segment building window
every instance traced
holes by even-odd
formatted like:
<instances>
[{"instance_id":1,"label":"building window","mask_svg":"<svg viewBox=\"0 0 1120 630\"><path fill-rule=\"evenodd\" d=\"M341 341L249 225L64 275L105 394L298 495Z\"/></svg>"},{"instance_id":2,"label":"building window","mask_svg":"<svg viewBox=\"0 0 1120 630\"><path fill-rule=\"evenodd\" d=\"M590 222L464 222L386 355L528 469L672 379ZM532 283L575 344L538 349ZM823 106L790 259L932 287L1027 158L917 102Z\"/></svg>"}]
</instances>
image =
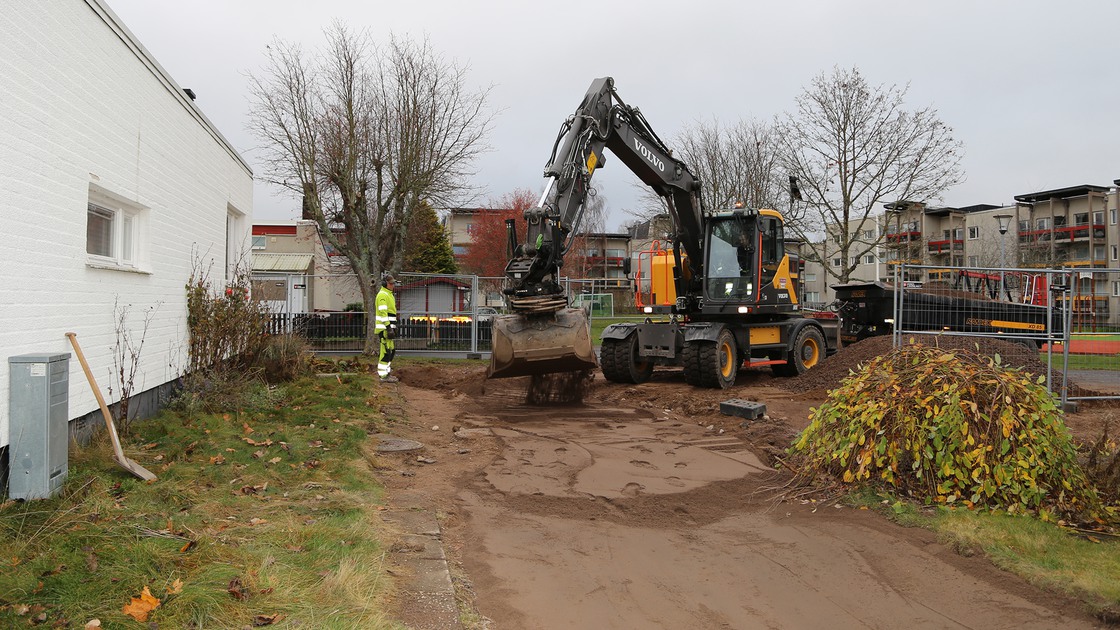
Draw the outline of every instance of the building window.
<instances>
[{"instance_id":1,"label":"building window","mask_svg":"<svg viewBox=\"0 0 1120 630\"><path fill-rule=\"evenodd\" d=\"M1074 216L1076 225L1083 225L1088 224L1089 219L1089 215L1086 211L1086 213L1076 213Z\"/></svg>"},{"instance_id":2,"label":"building window","mask_svg":"<svg viewBox=\"0 0 1120 630\"><path fill-rule=\"evenodd\" d=\"M1116 245L1111 245L1111 260L1115 261L1116 260L1120 259L1120 246Z\"/></svg>"},{"instance_id":3,"label":"building window","mask_svg":"<svg viewBox=\"0 0 1120 630\"><path fill-rule=\"evenodd\" d=\"M1019 232L1025 232L1029 231L1030 224L1030 220L1019 220Z\"/></svg>"},{"instance_id":4,"label":"building window","mask_svg":"<svg viewBox=\"0 0 1120 630\"><path fill-rule=\"evenodd\" d=\"M1053 223L1056 228L1062 227L1067 224L1067 220L1066 216L1062 215L1058 215L1053 217Z\"/></svg>"},{"instance_id":5,"label":"building window","mask_svg":"<svg viewBox=\"0 0 1120 630\"><path fill-rule=\"evenodd\" d=\"M1120 281L1112 281L1112 295L1120 298Z\"/></svg>"},{"instance_id":6,"label":"building window","mask_svg":"<svg viewBox=\"0 0 1120 630\"><path fill-rule=\"evenodd\" d=\"M1104 225L1104 215L1103 211L1095 211L1093 214L1093 225Z\"/></svg>"},{"instance_id":7,"label":"building window","mask_svg":"<svg viewBox=\"0 0 1120 630\"><path fill-rule=\"evenodd\" d=\"M953 231L953 236L954 240L961 240L963 237L963 228L955 228Z\"/></svg>"},{"instance_id":8,"label":"building window","mask_svg":"<svg viewBox=\"0 0 1120 630\"><path fill-rule=\"evenodd\" d=\"M837 257L832 259L832 266L835 267L841 267L842 265L842 258Z\"/></svg>"},{"instance_id":9,"label":"building window","mask_svg":"<svg viewBox=\"0 0 1120 630\"><path fill-rule=\"evenodd\" d=\"M245 260L244 239L248 230L245 219L245 215L231 206L227 206L226 237L226 260L227 280L235 279L239 271L243 269L249 261Z\"/></svg>"},{"instance_id":10,"label":"building window","mask_svg":"<svg viewBox=\"0 0 1120 630\"><path fill-rule=\"evenodd\" d=\"M1093 250L1093 260L1104 260L1105 256L1105 249L1104 245L1094 245Z\"/></svg>"},{"instance_id":11,"label":"building window","mask_svg":"<svg viewBox=\"0 0 1120 630\"><path fill-rule=\"evenodd\" d=\"M475 225L472 223L467 223L466 226L466 233L469 235L473 235L475 232Z\"/></svg>"},{"instance_id":12,"label":"building window","mask_svg":"<svg viewBox=\"0 0 1120 630\"><path fill-rule=\"evenodd\" d=\"M864 257L864 263L867 264L875 264L876 260L874 254L869 254L865 256Z\"/></svg>"},{"instance_id":13,"label":"building window","mask_svg":"<svg viewBox=\"0 0 1120 630\"><path fill-rule=\"evenodd\" d=\"M1118 209L1110 209L1110 224L1116 225L1118 221Z\"/></svg>"},{"instance_id":14,"label":"building window","mask_svg":"<svg viewBox=\"0 0 1120 630\"><path fill-rule=\"evenodd\" d=\"M815 282L817 278L816 273L804 273L804 282ZM1115 246L1114 249L1115 252Z\"/></svg>"},{"instance_id":15,"label":"building window","mask_svg":"<svg viewBox=\"0 0 1120 630\"><path fill-rule=\"evenodd\" d=\"M865 230L863 234L865 239L872 240L872 241L876 238L876 233L874 229Z\"/></svg>"},{"instance_id":16,"label":"building window","mask_svg":"<svg viewBox=\"0 0 1120 630\"><path fill-rule=\"evenodd\" d=\"M806 292L805 297L805 302L820 302L819 296L819 292Z\"/></svg>"},{"instance_id":17,"label":"building window","mask_svg":"<svg viewBox=\"0 0 1120 630\"><path fill-rule=\"evenodd\" d=\"M252 250L262 250L266 249L267 237L266 235L253 235L252 238Z\"/></svg>"},{"instance_id":18,"label":"building window","mask_svg":"<svg viewBox=\"0 0 1120 630\"><path fill-rule=\"evenodd\" d=\"M968 238L971 240L975 240L979 238L979 226L970 226L968 229Z\"/></svg>"},{"instance_id":19,"label":"building window","mask_svg":"<svg viewBox=\"0 0 1120 630\"><path fill-rule=\"evenodd\" d=\"M968 267L979 267L979 256L975 255L970 255L968 258Z\"/></svg>"},{"instance_id":20,"label":"building window","mask_svg":"<svg viewBox=\"0 0 1120 630\"><path fill-rule=\"evenodd\" d=\"M112 196L91 188L87 209L86 251L90 256L91 262L123 267L137 267L143 245L141 241L142 223L144 216L142 209L123 202Z\"/></svg>"},{"instance_id":21,"label":"building window","mask_svg":"<svg viewBox=\"0 0 1120 630\"><path fill-rule=\"evenodd\" d=\"M1036 220L1036 230L1044 230L1049 229L1050 225L1050 218L1041 218Z\"/></svg>"}]
</instances>

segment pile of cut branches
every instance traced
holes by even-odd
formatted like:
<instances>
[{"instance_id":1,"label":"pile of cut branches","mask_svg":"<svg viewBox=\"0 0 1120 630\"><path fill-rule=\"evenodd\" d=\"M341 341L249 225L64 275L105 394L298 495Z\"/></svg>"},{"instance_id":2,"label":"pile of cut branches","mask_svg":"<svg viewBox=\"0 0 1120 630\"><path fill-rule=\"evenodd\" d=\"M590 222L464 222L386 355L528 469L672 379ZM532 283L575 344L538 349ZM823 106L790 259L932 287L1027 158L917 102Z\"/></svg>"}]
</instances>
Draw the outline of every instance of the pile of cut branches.
<instances>
[{"instance_id":1,"label":"pile of cut branches","mask_svg":"<svg viewBox=\"0 0 1120 630\"><path fill-rule=\"evenodd\" d=\"M840 384L810 416L811 423L790 448L802 475L831 474L848 484L879 484L926 503L999 509L1014 513L1034 513L1044 520L1102 524L1115 519L1114 510L1107 508L1077 461L1077 452L1055 398L1034 378L1019 370L1001 366L999 356L985 357L963 350L948 351L916 344L896 349L867 363Z\"/></svg>"}]
</instances>

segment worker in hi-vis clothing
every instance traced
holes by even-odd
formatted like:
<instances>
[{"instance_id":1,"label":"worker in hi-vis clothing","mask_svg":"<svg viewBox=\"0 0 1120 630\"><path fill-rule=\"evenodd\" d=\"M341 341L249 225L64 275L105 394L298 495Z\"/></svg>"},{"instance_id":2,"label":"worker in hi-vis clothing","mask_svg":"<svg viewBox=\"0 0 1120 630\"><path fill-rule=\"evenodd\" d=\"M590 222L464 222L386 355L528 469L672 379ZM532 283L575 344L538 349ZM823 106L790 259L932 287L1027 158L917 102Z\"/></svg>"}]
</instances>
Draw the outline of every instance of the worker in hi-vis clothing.
<instances>
[{"instance_id":1,"label":"worker in hi-vis clothing","mask_svg":"<svg viewBox=\"0 0 1120 630\"><path fill-rule=\"evenodd\" d=\"M375 331L380 341L380 350L377 371L382 382L398 382L397 377L390 375L391 363L395 353L394 339L397 332L397 312L394 294L395 280L391 274L384 274L382 282L382 286L378 292L375 301L376 312L375 319Z\"/></svg>"}]
</instances>

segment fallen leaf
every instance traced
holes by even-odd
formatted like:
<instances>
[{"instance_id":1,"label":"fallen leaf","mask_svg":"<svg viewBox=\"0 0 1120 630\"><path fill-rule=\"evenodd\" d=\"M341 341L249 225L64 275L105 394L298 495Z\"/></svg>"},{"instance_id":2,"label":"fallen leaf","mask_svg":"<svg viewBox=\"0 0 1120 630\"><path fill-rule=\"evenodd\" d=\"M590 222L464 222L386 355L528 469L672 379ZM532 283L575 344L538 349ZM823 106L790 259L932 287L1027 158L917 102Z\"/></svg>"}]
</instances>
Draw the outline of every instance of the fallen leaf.
<instances>
[{"instance_id":1,"label":"fallen leaf","mask_svg":"<svg viewBox=\"0 0 1120 630\"><path fill-rule=\"evenodd\" d=\"M242 583L239 577L234 577L229 583L227 590L228 593L238 601L245 601L249 596L249 592Z\"/></svg>"},{"instance_id":2,"label":"fallen leaf","mask_svg":"<svg viewBox=\"0 0 1120 630\"><path fill-rule=\"evenodd\" d=\"M265 453L265 451L261 450L256 450L251 456L252 458L257 459L262 458Z\"/></svg>"},{"instance_id":3,"label":"fallen leaf","mask_svg":"<svg viewBox=\"0 0 1120 630\"><path fill-rule=\"evenodd\" d=\"M256 627L271 625L282 620L285 617L279 613L271 615L256 615L253 624Z\"/></svg>"},{"instance_id":4,"label":"fallen leaf","mask_svg":"<svg viewBox=\"0 0 1120 630\"><path fill-rule=\"evenodd\" d=\"M145 586L139 598L132 598L130 603L126 605L122 608L122 612L132 617L140 622L146 621L151 611L160 606L160 600L151 595L149 587Z\"/></svg>"},{"instance_id":5,"label":"fallen leaf","mask_svg":"<svg viewBox=\"0 0 1120 630\"><path fill-rule=\"evenodd\" d=\"M67 566L63 564L60 564L53 569L45 571L41 573L40 577L48 577L59 574L67 568Z\"/></svg>"},{"instance_id":6,"label":"fallen leaf","mask_svg":"<svg viewBox=\"0 0 1120 630\"><path fill-rule=\"evenodd\" d=\"M275 464L280 462L282 458L280 457L275 457L267 461L270 464Z\"/></svg>"},{"instance_id":7,"label":"fallen leaf","mask_svg":"<svg viewBox=\"0 0 1120 630\"><path fill-rule=\"evenodd\" d=\"M211 465L220 465L225 463L225 458L221 455L216 455L218 456L211 457L209 461Z\"/></svg>"},{"instance_id":8,"label":"fallen leaf","mask_svg":"<svg viewBox=\"0 0 1120 630\"><path fill-rule=\"evenodd\" d=\"M173 581L171 585L167 587L167 594L172 595L181 593L183 586L182 580L177 578L177 579Z\"/></svg>"},{"instance_id":9,"label":"fallen leaf","mask_svg":"<svg viewBox=\"0 0 1120 630\"><path fill-rule=\"evenodd\" d=\"M95 618L87 622L84 627L85 630L91 630L97 628L102 628L101 620Z\"/></svg>"},{"instance_id":10,"label":"fallen leaf","mask_svg":"<svg viewBox=\"0 0 1120 630\"><path fill-rule=\"evenodd\" d=\"M13 607L13 611L19 616L26 615L30 611L30 607L26 605L22 604L18 604Z\"/></svg>"},{"instance_id":11,"label":"fallen leaf","mask_svg":"<svg viewBox=\"0 0 1120 630\"><path fill-rule=\"evenodd\" d=\"M99 565L97 557L93 552L88 552L86 558L86 562L87 568L90 573L93 573L97 571Z\"/></svg>"},{"instance_id":12,"label":"fallen leaf","mask_svg":"<svg viewBox=\"0 0 1120 630\"><path fill-rule=\"evenodd\" d=\"M254 526L262 524L269 522L265 519L255 517L249 520L250 526Z\"/></svg>"},{"instance_id":13,"label":"fallen leaf","mask_svg":"<svg viewBox=\"0 0 1120 630\"><path fill-rule=\"evenodd\" d=\"M258 592L262 595L266 595L271 594L274 590L273 586L268 588L263 589Z\"/></svg>"},{"instance_id":14,"label":"fallen leaf","mask_svg":"<svg viewBox=\"0 0 1120 630\"><path fill-rule=\"evenodd\" d=\"M193 540L190 540L180 548L180 553L185 553L191 550L197 545L197 541Z\"/></svg>"}]
</instances>

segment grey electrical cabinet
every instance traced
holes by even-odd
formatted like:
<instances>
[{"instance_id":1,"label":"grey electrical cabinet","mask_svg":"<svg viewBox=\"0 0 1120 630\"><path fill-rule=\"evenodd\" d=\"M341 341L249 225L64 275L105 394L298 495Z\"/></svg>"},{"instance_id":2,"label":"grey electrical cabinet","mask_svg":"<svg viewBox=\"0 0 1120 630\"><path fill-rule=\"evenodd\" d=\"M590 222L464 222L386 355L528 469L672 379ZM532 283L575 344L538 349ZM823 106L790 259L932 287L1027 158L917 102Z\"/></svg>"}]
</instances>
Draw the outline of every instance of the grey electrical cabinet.
<instances>
[{"instance_id":1,"label":"grey electrical cabinet","mask_svg":"<svg viewBox=\"0 0 1120 630\"><path fill-rule=\"evenodd\" d=\"M68 473L68 415L69 353L53 354L28 354L9 357L10 382L9 387L9 499L35 499L53 497L62 487Z\"/></svg>"}]
</instances>

